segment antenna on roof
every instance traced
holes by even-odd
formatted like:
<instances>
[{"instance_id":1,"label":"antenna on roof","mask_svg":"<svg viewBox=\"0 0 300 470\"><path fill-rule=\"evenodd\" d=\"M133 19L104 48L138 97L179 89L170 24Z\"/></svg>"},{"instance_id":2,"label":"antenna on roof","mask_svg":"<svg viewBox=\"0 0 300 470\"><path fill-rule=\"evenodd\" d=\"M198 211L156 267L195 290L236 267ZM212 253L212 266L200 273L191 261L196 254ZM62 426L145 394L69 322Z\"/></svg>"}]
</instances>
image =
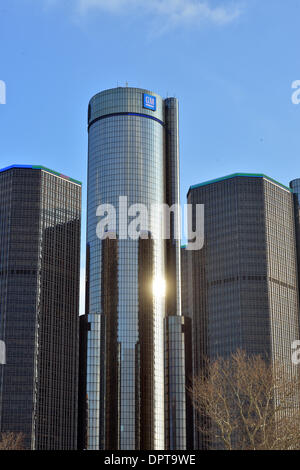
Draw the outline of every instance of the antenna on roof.
<instances>
[{"instance_id":1,"label":"antenna on roof","mask_svg":"<svg viewBox=\"0 0 300 470\"><path fill-rule=\"evenodd\" d=\"M128 82L126 80L126 87L128 87Z\"/></svg>"}]
</instances>

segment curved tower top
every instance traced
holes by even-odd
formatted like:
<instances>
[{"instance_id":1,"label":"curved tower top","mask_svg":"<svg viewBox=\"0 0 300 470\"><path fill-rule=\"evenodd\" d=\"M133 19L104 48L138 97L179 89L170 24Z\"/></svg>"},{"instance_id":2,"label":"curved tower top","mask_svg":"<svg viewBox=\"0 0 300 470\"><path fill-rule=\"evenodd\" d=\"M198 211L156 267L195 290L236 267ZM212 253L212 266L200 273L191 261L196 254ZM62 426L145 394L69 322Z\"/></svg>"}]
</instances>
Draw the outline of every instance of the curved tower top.
<instances>
[{"instance_id":1,"label":"curved tower top","mask_svg":"<svg viewBox=\"0 0 300 470\"><path fill-rule=\"evenodd\" d=\"M88 126L105 116L110 115L133 115L138 114L147 117L154 118L164 123L165 118L164 105L164 101L161 96L148 90L129 87L119 87L106 90L96 94L90 99L88 110Z\"/></svg>"}]
</instances>

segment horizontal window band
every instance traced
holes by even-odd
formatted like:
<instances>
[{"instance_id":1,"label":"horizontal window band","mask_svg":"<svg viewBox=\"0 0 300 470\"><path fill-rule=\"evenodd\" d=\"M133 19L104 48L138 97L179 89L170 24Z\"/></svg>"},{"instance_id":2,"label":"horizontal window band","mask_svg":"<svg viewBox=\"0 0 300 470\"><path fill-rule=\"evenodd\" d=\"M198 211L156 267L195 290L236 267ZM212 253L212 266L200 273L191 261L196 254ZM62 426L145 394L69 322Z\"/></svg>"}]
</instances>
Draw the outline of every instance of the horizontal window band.
<instances>
[{"instance_id":1,"label":"horizontal window band","mask_svg":"<svg viewBox=\"0 0 300 470\"><path fill-rule=\"evenodd\" d=\"M208 287L212 287L224 284L237 282L238 281L265 281L269 280L271 282L292 290L296 290L296 287L292 285L273 278L271 277L267 278L267 276L260 275L256 275L248 276L242 275L244 276L238 276L230 278L217 280L213 281L207 281L206 284Z\"/></svg>"},{"instance_id":2,"label":"horizontal window band","mask_svg":"<svg viewBox=\"0 0 300 470\"><path fill-rule=\"evenodd\" d=\"M155 121L164 126L164 125L163 121L159 120L159 119L152 116L140 113L124 112L120 112L116 113L113 113L100 116L91 121L88 125L88 131L92 125L96 122L103 119L116 116L136 116L150 119Z\"/></svg>"}]
</instances>

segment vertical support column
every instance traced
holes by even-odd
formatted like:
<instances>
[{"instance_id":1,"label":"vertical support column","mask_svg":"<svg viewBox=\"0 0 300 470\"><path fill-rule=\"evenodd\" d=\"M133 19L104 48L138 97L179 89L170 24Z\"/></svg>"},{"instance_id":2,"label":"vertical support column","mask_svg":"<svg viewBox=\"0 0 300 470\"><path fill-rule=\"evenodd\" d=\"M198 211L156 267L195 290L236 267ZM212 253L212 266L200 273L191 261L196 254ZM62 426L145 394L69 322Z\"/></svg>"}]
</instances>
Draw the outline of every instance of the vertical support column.
<instances>
[{"instance_id":1,"label":"vertical support column","mask_svg":"<svg viewBox=\"0 0 300 470\"><path fill-rule=\"evenodd\" d=\"M192 284L192 275L191 256L193 252L186 250L186 246L181 246L181 276L182 282L181 286L182 290L181 294L182 300L182 315L184 318L184 333L185 355L185 369L186 391L186 422L187 444L187 450L194 450L194 410L191 393L193 374L193 346L192 323L193 325L192 317L193 307Z\"/></svg>"},{"instance_id":2,"label":"vertical support column","mask_svg":"<svg viewBox=\"0 0 300 470\"><path fill-rule=\"evenodd\" d=\"M105 320L105 422L105 449L110 450L114 450L119 448L119 411L120 407L119 400L119 374L120 364L118 340L118 240L107 238L102 241L102 310Z\"/></svg>"},{"instance_id":3,"label":"vertical support column","mask_svg":"<svg viewBox=\"0 0 300 470\"><path fill-rule=\"evenodd\" d=\"M192 334L192 319L187 316L183 316L183 331L184 337L185 359L185 376L186 394L185 392L186 400L186 450L194 450L194 419L193 414L194 412L191 394L192 383L193 373L193 357Z\"/></svg>"},{"instance_id":4,"label":"vertical support column","mask_svg":"<svg viewBox=\"0 0 300 470\"><path fill-rule=\"evenodd\" d=\"M78 416L77 449L80 450L85 450L88 445L88 415L87 384L86 380L87 376L87 346L88 332L90 325L88 321L89 303L89 278L90 256L90 247L87 243L86 252L86 268L85 285L86 289L85 304L85 314L80 316L79 325L79 372L78 403Z\"/></svg>"},{"instance_id":5,"label":"vertical support column","mask_svg":"<svg viewBox=\"0 0 300 470\"><path fill-rule=\"evenodd\" d=\"M153 266L153 239L139 239L138 257L139 269L138 268L139 291L139 314L138 318L139 328L139 369L140 371L139 380L135 386L139 385L140 391L139 395L140 399L139 409L140 417L139 429L140 437L140 443L139 448L142 450L154 450L154 363L153 359L154 355L154 316L153 293L153 275L154 271Z\"/></svg>"},{"instance_id":6,"label":"vertical support column","mask_svg":"<svg viewBox=\"0 0 300 470\"><path fill-rule=\"evenodd\" d=\"M166 448L172 450L186 450L186 400L185 377L185 361L184 338L184 317L173 315L165 318L165 347L166 369L167 400L166 415L168 426L166 434Z\"/></svg>"},{"instance_id":7,"label":"vertical support column","mask_svg":"<svg viewBox=\"0 0 300 470\"><path fill-rule=\"evenodd\" d=\"M176 98L170 98L165 100L166 146L166 166L165 170L166 178L166 202L170 208L176 204L175 212L171 214L170 235L170 239L166 241L167 280L166 280L168 288L167 301L167 315L181 315L181 268L180 255L181 243L180 239L176 239L176 234L180 234L180 215L179 170L179 133L178 102Z\"/></svg>"},{"instance_id":8,"label":"vertical support column","mask_svg":"<svg viewBox=\"0 0 300 470\"><path fill-rule=\"evenodd\" d=\"M180 251L180 239L175 238L180 232L179 164L179 136L178 103L176 98L165 99L166 147L166 202L171 209L172 205L174 210L170 212L171 221L170 228L170 239L166 241L166 280L167 290L165 328L165 375L166 425L165 433L166 437L166 449L175 450L186 450L186 417L185 362L184 337L182 330L181 301L181 274Z\"/></svg>"}]
</instances>

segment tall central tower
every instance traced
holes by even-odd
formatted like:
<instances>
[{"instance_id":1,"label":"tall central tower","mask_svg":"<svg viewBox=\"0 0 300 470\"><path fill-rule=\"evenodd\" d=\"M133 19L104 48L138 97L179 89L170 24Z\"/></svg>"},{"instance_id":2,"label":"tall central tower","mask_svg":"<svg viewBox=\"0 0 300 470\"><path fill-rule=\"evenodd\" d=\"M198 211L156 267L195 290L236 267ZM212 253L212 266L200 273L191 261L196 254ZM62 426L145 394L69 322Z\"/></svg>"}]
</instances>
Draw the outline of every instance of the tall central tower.
<instances>
[{"instance_id":1,"label":"tall central tower","mask_svg":"<svg viewBox=\"0 0 300 470\"><path fill-rule=\"evenodd\" d=\"M123 214L134 204L143 204L150 212L151 206L166 204L170 206L179 202L178 102L175 98L163 100L159 95L145 90L127 87L107 90L95 95L90 101L88 111L89 151L88 174L87 277L87 314L82 322L87 333L86 387L83 394L85 398L85 420L87 427L85 447L93 449L162 449L169 447L185 448L185 401L181 312L180 301L180 241L173 238L176 228L176 217L171 218L170 239L154 238L153 233L162 233L164 220L159 211L151 213L147 239L123 238L120 233L127 229L127 219ZM96 231L100 218L97 214L97 208L103 204L111 204L116 210L116 239L99 240ZM128 197L121 214L120 205L120 196ZM163 288L166 283L166 294Z\"/></svg>"}]
</instances>

